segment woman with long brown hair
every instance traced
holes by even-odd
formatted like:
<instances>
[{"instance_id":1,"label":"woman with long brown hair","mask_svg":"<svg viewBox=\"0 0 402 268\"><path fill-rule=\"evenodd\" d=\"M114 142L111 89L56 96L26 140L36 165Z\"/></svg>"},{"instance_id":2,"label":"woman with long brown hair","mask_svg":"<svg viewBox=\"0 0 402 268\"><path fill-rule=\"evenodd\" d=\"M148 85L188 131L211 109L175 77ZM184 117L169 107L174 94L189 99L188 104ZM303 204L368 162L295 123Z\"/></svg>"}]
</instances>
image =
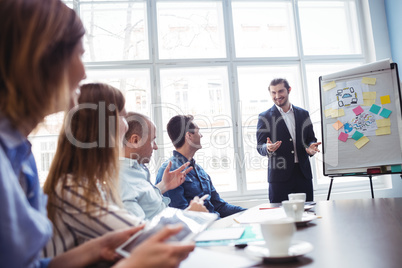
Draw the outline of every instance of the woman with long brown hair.
<instances>
[{"instance_id":1,"label":"woman with long brown hair","mask_svg":"<svg viewBox=\"0 0 402 268\"><path fill-rule=\"evenodd\" d=\"M60 135L57 150L44 186L44 191L48 196L48 215L54 226L54 235L45 252L46 256L55 256L84 242L113 230L139 225L141 220L121 207L120 197L117 192L118 178L119 150L121 146L123 137L127 130L127 123L124 117L126 113L124 108L125 100L121 92L117 89L106 84L98 83L93 83L80 86L81 94L78 101L79 105L69 112Z\"/></svg>"},{"instance_id":2,"label":"woman with long brown hair","mask_svg":"<svg viewBox=\"0 0 402 268\"><path fill-rule=\"evenodd\" d=\"M85 32L82 24L76 13L59 0L0 0L0 205L0 262L2 267L84 267L102 260L116 261L115 249L141 228L139 227L109 233L86 243L52 259L44 259L39 256L52 234L52 226L46 215L46 197L41 190L36 166L28 136L46 116L59 111L66 111L76 103L77 99L76 89L79 83L85 76L85 69L81 59L84 52L82 38ZM118 267L175 267L194 249L194 245L171 246L163 241L180 230L180 228L165 228L133 251L128 259L120 260Z\"/></svg>"}]
</instances>

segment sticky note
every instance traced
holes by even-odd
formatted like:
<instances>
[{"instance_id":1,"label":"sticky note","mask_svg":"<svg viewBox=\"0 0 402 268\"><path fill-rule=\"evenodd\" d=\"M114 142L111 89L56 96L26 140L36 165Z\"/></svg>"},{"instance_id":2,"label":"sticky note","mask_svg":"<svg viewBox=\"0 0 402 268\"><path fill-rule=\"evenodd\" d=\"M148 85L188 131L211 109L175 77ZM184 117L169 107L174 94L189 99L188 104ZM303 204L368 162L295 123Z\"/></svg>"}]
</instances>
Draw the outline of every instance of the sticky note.
<instances>
[{"instance_id":1,"label":"sticky note","mask_svg":"<svg viewBox=\"0 0 402 268\"><path fill-rule=\"evenodd\" d=\"M345 115L344 109L334 109L333 114L332 112L332 116L333 118L340 117L341 117Z\"/></svg>"},{"instance_id":2,"label":"sticky note","mask_svg":"<svg viewBox=\"0 0 402 268\"><path fill-rule=\"evenodd\" d=\"M371 85L375 85L376 83L376 78L364 77L362 79L362 83Z\"/></svg>"},{"instance_id":3,"label":"sticky note","mask_svg":"<svg viewBox=\"0 0 402 268\"><path fill-rule=\"evenodd\" d=\"M333 111L334 109L331 108L329 109L324 110L325 117L328 118L328 117L332 117Z\"/></svg>"},{"instance_id":4,"label":"sticky note","mask_svg":"<svg viewBox=\"0 0 402 268\"><path fill-rule=\"evenodd\" d=\"M352 136L353 139L357 141L365 135L361 133L362 132L356 131L355 132Z\"/></svg>"},{"instance_id":5,"label":"sticky note","mask_svg":"<svg viewBox=\"0 0 402 268\"><path fill-rule=\"evenodd\" d=\"M359 139L359 140L354 143L355 146L359 149L360 149L366 144L370 141L366 136L363 136L363 137Z\"/></svg>"},{"instance_id":6,"label":"sticky note","mask_svg":"<svg viewBox=\"0 0 402 268\"><path fill-rule=\"evenodd\" d=\"M383 118L388 118L392 111L389 110L385 108L383 108L380 114L380 116L385 117Z\"/></svg>"},{"instance_id":7,"label":"sticky note","mask_svg":"<svg viewBox=\"0 0 402 268\"><path fill-rule=\"evenodd\" d=\"M343 132L341 132L338 137L338 139L344 142L346 142L348 138L348 134L347 134Z\"/></svg>"},{"instance_id":8,"label":"sticky note","mask_svg":"<svg viewBox=\"0 0 402 268\"><path fill-rule=\"evenodd\" d=\"M363 104L361 105L366 106L373 106L371 105L375 104L375 99L363 99Z\"/></svg>"},{"instance_id":9,"label":"sticky note","mask_svg":"<svg viewBox=\"0 0 402 268\"><path fill-rule=\"evenodd\" d=\"M359 106L353 109L353 112L357 115L361 114L364 110L363 109L359 104Z\"/></svg>"},{"instance_id":10,"label":"sticky note","mask_svg":"<svg viewBox=\"0 0 402 268\"><path fill-rule=\"evenodd\" d=\"M386 96L382 96L380 97L381 103L382 104L384 105L385 104L391 103L390 96L388 95L384 95Z\"/></svg>"},{"instance_id":11,"label":"sticky note","mask_svg":"<svg viewBox=\"0 0 402 268\"><path fill-rule=\"evenodd\" d=\"M381 107L377 105L373 104L369 111L375 114L378 114L381 109Z\"/></svg>"},{"instance_id":12,"label":"sticky note","mask_svg":"<svg viewBox=\"0 0 402 268\"><path fill-rule=\"evenodd\" d=\"M342 128L343 125L342 122L340 122L339 120L332 125L336 130L340 130L338 129Z\"/></svg>"},{"instance_id":13,"label":"sticky note","mask_svg":"<svg viewBox=\"0 0 402 268\"><path fill-rule=\"evenodd\" d=\"M381 127L377 129L376 128L376 132L375 130L377 136L384 135L389 135L391 134L391 130L390 126L386 126L388 127Z\"/></svg>"},{"instance_id":14,"label":"sticky note","mask_svg":"<svg viewBox=\"0 0 402 268\"><path fill-rule=\"evenodd\" d=\"M331 81L333 82L328 83L323 86L325 92L326 91L327 91L336 87L336 85L335 81Z\"/></svg>"},{"instance_id":15,"label":"sticky note","mask_svg":"<svg viewBox=\"0 0 402 268\"><path fill-rule=\"evenodd\" d=\"M391 168L391 172L402 172L402 165L392 165Z\"/></svg>"},{"instance_id":16,"label":"sticky note","mask_svg":"<svg viewBox=\"0 0 402 268\"><path fill-rule=\"evenodd\" d=\"M376 124L378 128L389 126L391 126L391 123L390 118L385 118L387 119L380 119L376 120Z\"/></svg>"},{"instance_id":17,"label":"sticky note","mask_svg":"<svg viewBox=\"0 0 402 268\"><path fill-rule=\"evenodd\" d=\"M376 97L376 93L375 91L373 92L363 92L363 99L374 99L375 101Z\"/></svg>"}]
</instances>

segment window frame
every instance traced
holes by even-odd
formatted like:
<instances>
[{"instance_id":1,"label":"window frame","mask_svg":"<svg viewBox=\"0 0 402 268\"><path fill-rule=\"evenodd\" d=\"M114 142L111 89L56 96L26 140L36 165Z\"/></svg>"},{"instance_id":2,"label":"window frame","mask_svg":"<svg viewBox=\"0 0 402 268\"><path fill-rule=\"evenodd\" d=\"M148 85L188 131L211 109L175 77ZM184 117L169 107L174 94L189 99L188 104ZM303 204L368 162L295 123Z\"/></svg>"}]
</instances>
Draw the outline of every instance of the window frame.
<instances>
[{"instance_id":1,"label":"window frame","mask_svg":"<svg viewBox=\"0 0 402 268\"><path fill-rule=\"evenodd\" d=\"M221 58L183 59L177 60L159 59L158 51L157 2L171 2L171 0L135 0L141 2L146 1L148 33L148 50L149 56L147 60L114 61L100 62L85 62L86 70L105 70L126 68L131 69L149 69L150 76L151 98L151 116L157 126L157 144L164 144L163 133L165 127L161 124L162 117L161 110L157 107L161 102L160 71L165 68L225 66L228 71L231 113L233 125L233 138L235 154L239 155L240 163L236 161L236 179L237 191L224 192L220 195L229 200L267 199L267 189L253 190L247 190L247 183L244 166L244 144L242 134L241 112L238 107L239 99L239 89L237 68L244 66L275 65L282 64L293 64L299 66L303 99L303 108L309 110L309 94L311 94L308 89L306 65L310 64L337 63L353 62L363 64L373 59L372 51L368 44L372 37L367 33L367 29L370 25L370 16L365 14L365 0L337 0L341 1L356 1L356 6L358 26L360 35L361 53L350 55L304 55L301 34L298 0L253 0L253 2L278 2L283 1L291 3L293 10L293 20L296 34L297 46L297 56L287 57L236 57L232 10L231 3L245 0L195 0L199 2L218 2L222 3L224 35L225 40L226 56ZM368 190L368 184L365 180L352 180L338 183L334 192L354 190ZM315 195L324 193L328 190L329 178L327 183L319 183L317 171L315 167L317 160L314 156L311 160ZM131 2L129 1L107 1L76 0L72 1L63 1L72 6L80 15L80 4L87 3L106 4ZM374 188L381 188L386 184L381 178L373 178ZM159 159L165 155L164 147L154 152L154 158ZM189 0L174 0L177 2ZM322 0L309 0L313 1L324 1Z\"/></svg>"}]
</instances>

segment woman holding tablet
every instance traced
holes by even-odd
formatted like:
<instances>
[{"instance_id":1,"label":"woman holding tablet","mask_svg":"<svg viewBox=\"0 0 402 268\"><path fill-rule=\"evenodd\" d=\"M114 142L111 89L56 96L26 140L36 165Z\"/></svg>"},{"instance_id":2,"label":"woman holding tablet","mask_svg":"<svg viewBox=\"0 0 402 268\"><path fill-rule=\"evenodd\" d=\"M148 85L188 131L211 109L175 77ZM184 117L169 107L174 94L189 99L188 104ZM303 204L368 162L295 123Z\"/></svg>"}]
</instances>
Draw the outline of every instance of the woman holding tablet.
<instances>
[{"instance_id":1,"label":"woman holding tablet","mask_svg":"<svg viewBox=\"0 0 402 268\"><path fill-rule=\"evenodd\" d=\"M110 233L96 239L91 240L78 247L52 259L44 259L40 257L41 251L52 235L52 226L46 215L46 197L40 188L38 175L30 144L27 138L29 134L46 116L56 112L67 110L75 104L77 98L76 89L79 83L85 76L85 72L81 57L83 53L82 38L84 34L84 28L77 15L59 0L0 0L0 205L0 262L3 267L84 267L102 260L113 261L117 258L114 249L141 228L136 228ZM130 257L117 263L121 267L135 266L140 267L174 267L192 251L195 245L173 247L162 242L181 228L166 228L143 243L141 247L133 251ZM150 258L156 254L158 258Z\"/></svg>"},{"instance_id":2,"label":"woman holding tablet","mask_svg":"<svg viewBox=\"0 0 402 268\"><path fill-rule=\"evenodd\" d=\"M126 112L124 108L125 98L119 90L106 84L95 83L84 85L80 87L79 105L70 110L66 117L59 139L57 149L43 190L48 196L48 217L52 221L55 230L53 238L48 244L45 251L45 256L55 256L81 244L89 239L98 237L110 231L140 225L141 220L123 208L116 187L118 185L119 153L124 135L127 131Z\"/></svg>"}]
</instances>

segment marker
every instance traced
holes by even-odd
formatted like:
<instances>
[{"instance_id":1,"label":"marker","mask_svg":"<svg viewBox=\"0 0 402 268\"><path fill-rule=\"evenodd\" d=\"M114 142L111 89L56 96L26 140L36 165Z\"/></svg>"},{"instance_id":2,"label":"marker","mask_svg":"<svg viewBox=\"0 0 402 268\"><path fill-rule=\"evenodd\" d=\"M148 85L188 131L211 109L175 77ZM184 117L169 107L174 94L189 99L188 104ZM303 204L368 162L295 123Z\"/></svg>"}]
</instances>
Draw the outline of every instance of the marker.
<instances>
[{"instance_id":1,"label":"marker","mask_svg":"<svg viewBox=\"0 0 402 268\"><path fill-rule=\"evenodd\" d=\"M206 194L200 198L201 201L205 201L209 196L209 194Z\"/></svg>"},{"instance_id":2,"label":"marker","mask_svg":"<svg viewBox=\"0 0 402 268\"><path fill-rule=\"evenodd\" d=\"M260 210L273 209L280 208L278 207L272 207L266 208L262 207L258 209Z\"/></svg>"}]
</instances>

